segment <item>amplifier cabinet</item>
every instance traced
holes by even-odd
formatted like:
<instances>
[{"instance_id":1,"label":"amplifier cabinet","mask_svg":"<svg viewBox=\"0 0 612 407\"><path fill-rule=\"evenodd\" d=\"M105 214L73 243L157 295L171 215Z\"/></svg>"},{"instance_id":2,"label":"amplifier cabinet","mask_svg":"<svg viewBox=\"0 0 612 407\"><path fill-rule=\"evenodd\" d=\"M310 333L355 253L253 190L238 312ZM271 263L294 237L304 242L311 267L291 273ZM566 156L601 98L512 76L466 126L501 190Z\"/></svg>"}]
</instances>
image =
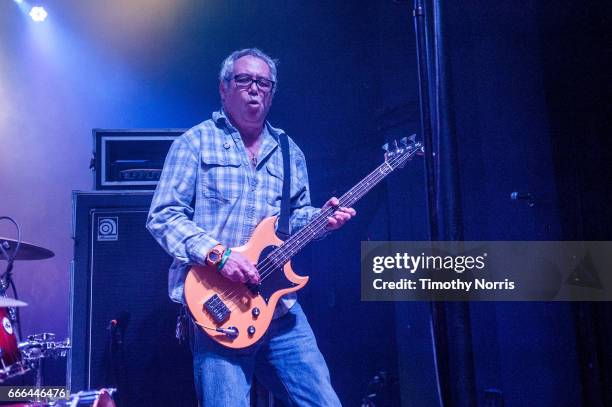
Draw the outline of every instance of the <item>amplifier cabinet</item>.
<instances>
[{"instance_id":1,"label":"amplifier cabinet","mask_svg":"<svg viewBox=\"0 0 612 407\"><path fill-rule=\"evenodd\" d=\"M186 129L124 129L120 130L100 129L93 129L93 138L94 146L93 157L91 166L94 172L95 190L154 190L159 179L166 155L173 141L186 131Z\"/></svg>"},{"instance_id":2,"label":"amplifier cabinet","mask_svg":"<svg viewBox=\"0 0 612 407\"><path fill-rule=\"evenodd\" d=\"M108 387L118 387L116 398L117 406L173 406L196 405L194 390L191 355L187 344L179 344L175 337L176 320L180 306L169 300L167 290L167 272L172 260L153 239L144 226L152 196L151 191L133 192L76 192L72 195L74 252L71 274L70 333L72 348L68 361L67 383L73 393L81 390Z\"/></svg>"}]
</instances>

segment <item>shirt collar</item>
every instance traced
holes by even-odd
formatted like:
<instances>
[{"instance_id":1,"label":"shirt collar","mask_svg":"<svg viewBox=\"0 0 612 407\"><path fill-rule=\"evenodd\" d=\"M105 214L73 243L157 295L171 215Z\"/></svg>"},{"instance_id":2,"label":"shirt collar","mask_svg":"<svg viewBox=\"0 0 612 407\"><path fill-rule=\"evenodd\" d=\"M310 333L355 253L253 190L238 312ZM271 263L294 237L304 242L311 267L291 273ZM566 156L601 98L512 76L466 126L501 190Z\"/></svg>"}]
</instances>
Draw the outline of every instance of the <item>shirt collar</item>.
<instances>
[{"instance_id":1,"label":"shirt collar","mask_svg":"<svg viewBox=\"0 0 612 407\"><path fill-rule=\"evenodd\" d=\"M232 132L238 132L237 130L231 123L223 109L221 109L212 113L212 118L215 124L221 127L225 127ZM276 144L279 144L279 135L284 132L282 129L276 128L271 125L268 121L266 121L264 127L263 131L264 141L268 135L272 137L276 142Z\"/></svg>"},{"instance_id":2,"label":"shirt collar","mask_svg":"<svg viewBox=\"0 0 612 407\"><path fill-rule=\"evenodd\" d=\"M212 114L212 119L217 126L220 127L229 129L231 131L237 131L231 123L223 109L218 110L220 111L214 111Z\"/></svg>"}]
</instances>

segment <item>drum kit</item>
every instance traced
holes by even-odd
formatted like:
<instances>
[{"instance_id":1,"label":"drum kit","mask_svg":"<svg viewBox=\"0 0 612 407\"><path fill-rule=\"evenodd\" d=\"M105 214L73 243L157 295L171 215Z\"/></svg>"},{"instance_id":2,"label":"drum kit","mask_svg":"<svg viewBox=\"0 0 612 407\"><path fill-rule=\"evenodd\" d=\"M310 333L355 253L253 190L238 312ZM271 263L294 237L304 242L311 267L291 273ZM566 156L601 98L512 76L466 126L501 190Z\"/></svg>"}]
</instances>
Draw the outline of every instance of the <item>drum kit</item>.
<instances>
[{"instance_id":1,"label":"drum kit","mask_svg":"<svg viewBox=\"0 0 612 407\"><path fill-rule=\"evenodd\" d=\"M65 358L71 347L69 339L58 342L53 333L45 333L29 335L25 341L20 341L19 316L18 308L28 306L25 302L6 296L7 290L15 285L12 279L13 260L40 260L53 257L54 253L50 250L26 242L0 237L0 260L7 260L7 269L0 277L0 318L2 326L0 330L0 387L9 384L15 385L15 378L30 372L36 372L36 387L44 386L43 381L42 369L44 360L51 358ZM98 391L84 391L71 395L69 399L62 399L47 403L23 404L13 405L18 406L25 405L74 407L78 406L115 407L112 396L115 389L103 389Z\"/></svg>"}]
</instances>

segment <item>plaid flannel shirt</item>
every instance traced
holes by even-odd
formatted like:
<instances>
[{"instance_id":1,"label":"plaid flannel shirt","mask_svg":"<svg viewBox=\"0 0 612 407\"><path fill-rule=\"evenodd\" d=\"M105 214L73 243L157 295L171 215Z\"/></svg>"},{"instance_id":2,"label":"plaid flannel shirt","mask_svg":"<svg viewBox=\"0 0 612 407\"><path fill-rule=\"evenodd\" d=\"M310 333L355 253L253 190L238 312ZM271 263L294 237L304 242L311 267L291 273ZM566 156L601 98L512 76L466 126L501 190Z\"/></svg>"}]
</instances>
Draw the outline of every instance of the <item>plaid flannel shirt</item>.
<instances>
[{"instance_id":1,"label":"plaid flannel shirt","mask_svg":"<svg viewBox=\"0 0 612 407\"><path fill-rule=\"evenodd\" d=\"M205 264L206 254L218 243L226 247L241 246L248 241L258 223L267 216L279 215L283 182L283 162L278 137L282 130L274 128L267 123L262 134L263 138L255 168L249 161L246 149L239 134L222 111L213 113L212 118L188 130L172 144L166 159L159 183L154 194L146 226L155 239L174 259L169 272L169 295L174 301L184 302L184 283L190 264ZM294 232L305 225L320 209L311 206L307 171L305 157L293 140L289 139L291 162L290 232ZM283 314L295 301L296 295L292 293L284 297L277 308L276 316Z\"/></svg>"}]
</instances>

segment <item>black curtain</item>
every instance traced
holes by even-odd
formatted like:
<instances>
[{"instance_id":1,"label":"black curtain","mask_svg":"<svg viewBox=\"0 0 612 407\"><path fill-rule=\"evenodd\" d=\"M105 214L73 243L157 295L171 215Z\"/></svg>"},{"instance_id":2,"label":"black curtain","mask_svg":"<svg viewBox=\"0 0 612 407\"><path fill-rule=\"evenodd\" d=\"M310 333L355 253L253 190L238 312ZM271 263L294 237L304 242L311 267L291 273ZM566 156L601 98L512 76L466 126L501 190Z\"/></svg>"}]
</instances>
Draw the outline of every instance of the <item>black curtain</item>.
<instances>
[{"instance_id":1,"label":"black curtain","mask_svg":"<svg viewBox=\"0 0 612 407\"><path fill-rule=\"evenodd\" d=\"M419 57L419 74L421 105L421 125L426 148L427 185L430 231L430 240L462 241L463 237L459 175L460 169L457 148L458 144L451 87L450 62L446 48L444 25L445 17L441 2L437 0L417 1L415 3L415 21L417 40L417 53ZM473 357L469 302L435 302L431 304L435 342L439 385L443 404L450 406L473 406L477 403Z\"/></svg>"}]
</instances>

